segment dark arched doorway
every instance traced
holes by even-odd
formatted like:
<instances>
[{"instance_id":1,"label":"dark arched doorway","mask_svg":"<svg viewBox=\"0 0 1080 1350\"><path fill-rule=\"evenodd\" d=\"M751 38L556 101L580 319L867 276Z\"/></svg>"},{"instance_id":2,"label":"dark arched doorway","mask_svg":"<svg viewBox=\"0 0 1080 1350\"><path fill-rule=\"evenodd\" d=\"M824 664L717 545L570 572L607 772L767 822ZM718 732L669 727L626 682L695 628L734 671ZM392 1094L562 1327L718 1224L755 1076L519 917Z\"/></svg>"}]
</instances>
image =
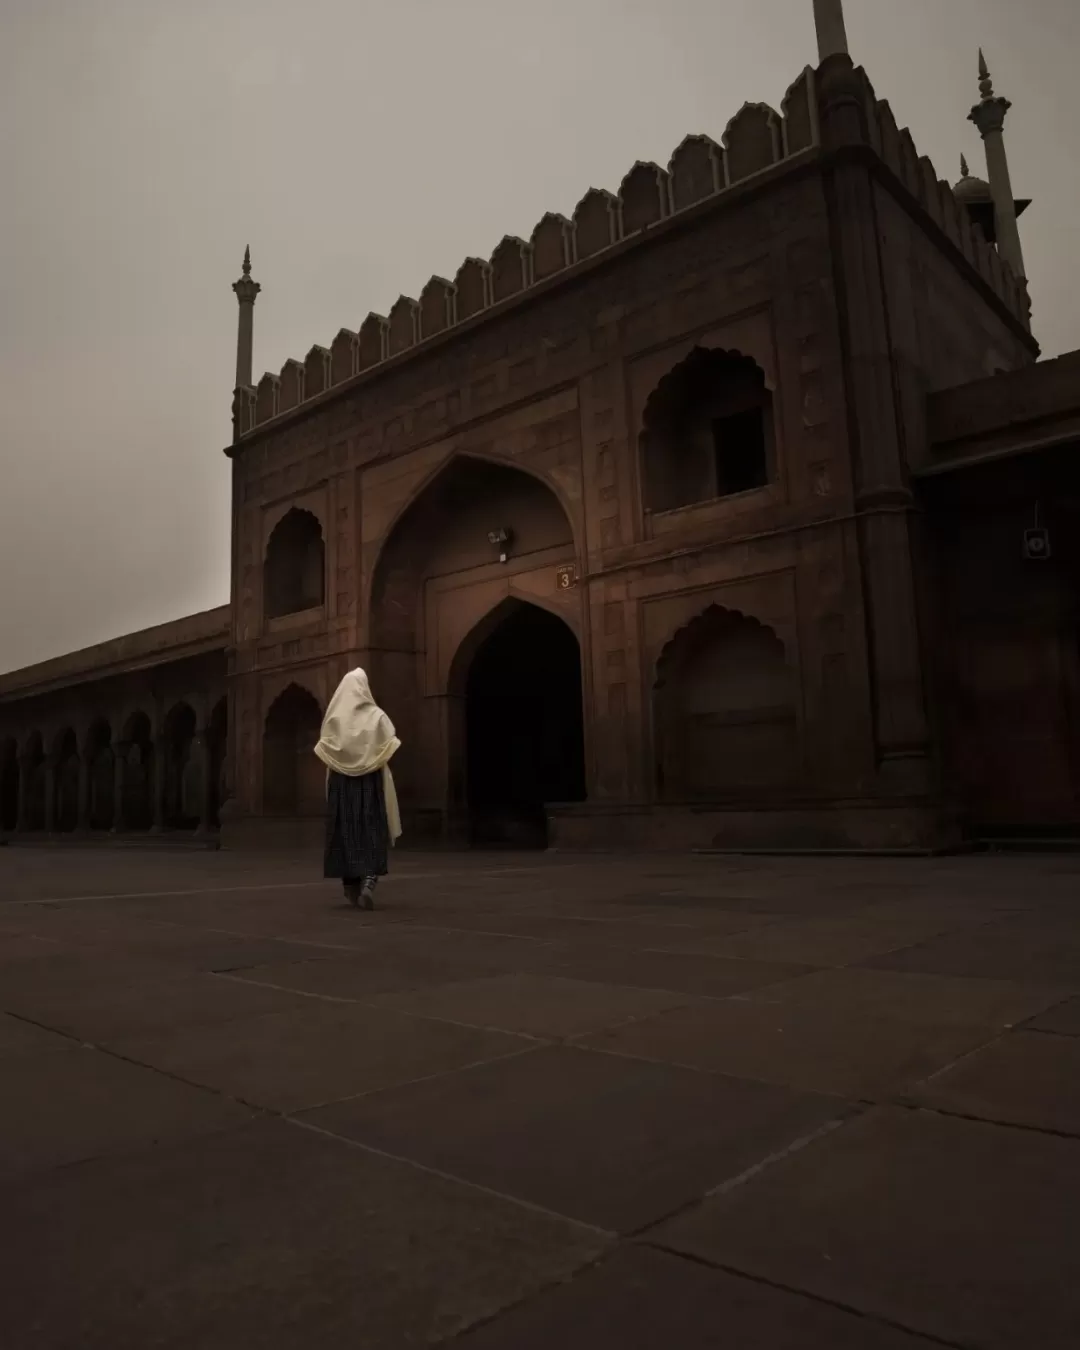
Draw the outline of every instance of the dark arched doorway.
<instances>
[{"instance_id":1,"label":"dark arched doorway","mask_svg":"<svg viewBox=\"0 0 1080 1350\"><path fill-rule=\"evenodd\" d=\"M6 832L13 831L17 828L19 813L20 778L17 747L14 737L5 739L0 748L0 829Z\"/></svg>"},{"instance_id":2,"label":"dark arched doorway","mask_svg":"<svg viewBox=\"0 0 1080 1350\"><path fill-rule=\"evenodd\" d=\"M564 621L533 604L519 603L509 607L500 622L483 638L471 661L465 687L466 750L466 786L472 843L484 846L544 847L547 843L546 804L585 799L585 779L581 663L578 640Z\"/></svg>"},{"instance_id":3,"label":"dark arched doorway","mask_svg":"<svg viewBox=\"0 0 1080 1350\"><path fill-rule=\"evenodd\" d=\"M325 808L325 769L313 752L319 737L323 713L318 703L308 690L291 683L274 701L266 715L263 740L263 808L265 814L290 817L319 815Z\"/></svg>"}]
</instances>

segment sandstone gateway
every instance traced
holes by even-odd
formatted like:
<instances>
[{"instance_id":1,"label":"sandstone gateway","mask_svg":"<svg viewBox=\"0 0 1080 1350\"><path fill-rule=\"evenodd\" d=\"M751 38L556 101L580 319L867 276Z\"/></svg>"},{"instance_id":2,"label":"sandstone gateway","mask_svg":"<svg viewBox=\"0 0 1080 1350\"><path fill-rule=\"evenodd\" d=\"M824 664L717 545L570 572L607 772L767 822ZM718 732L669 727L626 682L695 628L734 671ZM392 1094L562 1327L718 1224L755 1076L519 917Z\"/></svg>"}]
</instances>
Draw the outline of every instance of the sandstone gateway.
<instances>
[{"instance_id":1,"label":"sandstone gateway","mask_svg":"<svg viewBox=\"0 0 1080 1350\"><path fill-rule=\"evenodd\" d=\"M1076 605L1080 353L1038 364L1002 128L1008 101L995 95L984 63L973 119L986 142L988 178L944 183L847 55L838 3L819 2L820 65L796 78L780 108L744 106L719 141L691 135L663 166L636 163L616 194L591 189L569 219L556 215L395 304L254 383L251 364L256 283L243 265L232 445L232 580L229 606L0 677L0 825L9 836L190 829L235 845L317 839L324 781L311 751L326 700L346 668L362 663L406 742L395 768L411 842L517 841L586 846L918 849L951 845L967 834L1068 830L1080 823L1080 689Z\"/></svg>"}]
</instances>

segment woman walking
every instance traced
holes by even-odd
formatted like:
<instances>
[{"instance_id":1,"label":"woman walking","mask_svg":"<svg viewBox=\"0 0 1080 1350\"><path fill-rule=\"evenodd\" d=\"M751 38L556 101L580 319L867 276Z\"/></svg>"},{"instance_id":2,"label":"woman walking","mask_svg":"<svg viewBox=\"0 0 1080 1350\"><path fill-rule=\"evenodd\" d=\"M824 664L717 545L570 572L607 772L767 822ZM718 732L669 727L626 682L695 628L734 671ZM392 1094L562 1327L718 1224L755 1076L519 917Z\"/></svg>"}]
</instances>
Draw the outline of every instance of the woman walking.
<instances>
[{"instance_id":1,"label":"woman walking","mask_svg":"<svg viewBox=\"0 0 1080 1350\"><path fill-rule=\"evenodd\" d=\"M374 909L373 897L378 878L386 874L388 849L402 833L397 800L389 761L400 745L390 718L374 702L365 672L360 667L347 673L335 691L326 710L315 754L327 767L327 811L324 876L342 879L346 899L355 906L361 902L366 910Z\"/></svg>"}]
</instances>

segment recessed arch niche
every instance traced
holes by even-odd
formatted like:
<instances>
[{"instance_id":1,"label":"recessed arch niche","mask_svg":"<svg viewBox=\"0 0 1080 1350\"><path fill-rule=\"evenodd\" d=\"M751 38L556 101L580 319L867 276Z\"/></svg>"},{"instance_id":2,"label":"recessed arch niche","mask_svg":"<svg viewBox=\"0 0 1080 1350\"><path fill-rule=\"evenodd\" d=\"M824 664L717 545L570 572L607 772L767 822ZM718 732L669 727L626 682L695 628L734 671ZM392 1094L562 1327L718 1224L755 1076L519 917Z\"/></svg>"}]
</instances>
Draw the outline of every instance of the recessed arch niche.
<instances>
[{"instance_id":1,"label":"recessed arch niche","mask_svg":"<svg viewBox=\"0 0 1080 1350\"><path fill-rule=\"evenodd\" d=\"M658 798L668 802L723 801L789 787L799 777L800 759L797 674L775 630L740 612L712 604L672 636L658 658L653 695L656 786Z\"/></svg>"}]
</instances>

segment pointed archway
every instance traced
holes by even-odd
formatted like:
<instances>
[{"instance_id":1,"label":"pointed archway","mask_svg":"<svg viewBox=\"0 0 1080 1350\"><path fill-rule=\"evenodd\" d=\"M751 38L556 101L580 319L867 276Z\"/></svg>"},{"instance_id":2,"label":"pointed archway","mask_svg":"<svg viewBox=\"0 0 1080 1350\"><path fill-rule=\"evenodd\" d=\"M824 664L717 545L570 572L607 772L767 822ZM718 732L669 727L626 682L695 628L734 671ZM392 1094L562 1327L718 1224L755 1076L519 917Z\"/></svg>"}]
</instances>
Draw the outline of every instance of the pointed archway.
<instances>
[{"instance_id":1,"label":"pointed archway","mask_svg":"<svg viewBox=\"0 0 1080 1350\"><path fill-rule=\"evenodd\" d=\"M460 454L447 462L413 499L390 529L372 574L368 612L369 673L375 695L397 726L403 744L393 767L408 840L465 838L463 814L467 816L465 688L447 667L464 668L450 653L472 645L470 637L459 647L459 635L470 627L465 615L489 614L479 627L485 632L496 609L499 621L510 616L508 595L525 593L558 602L558 570L576 559L574 532L569 515L553 487L533 473L506 462ZM580 720L581 685L580 658L572 631L566 630L575 650L575 717Z\"/></svg>"},{"instance_id":2,"label":"pointed archway","mask_svg":"<svg viewBox=\"0 0 1080 1350\"><path fill-rule=\"evenodd\" d=\"M462 755L462 764L451 767L451 780L459 782L467 812L469 841L478 846L546 847L548 805L585 799L586 788L581 654L578 639L564 620L542 607L513 598L497 606L463 643L455 661L450 683L464 721L463 734L451 741L451 752Z\"/></svg>"}]
</instances>

